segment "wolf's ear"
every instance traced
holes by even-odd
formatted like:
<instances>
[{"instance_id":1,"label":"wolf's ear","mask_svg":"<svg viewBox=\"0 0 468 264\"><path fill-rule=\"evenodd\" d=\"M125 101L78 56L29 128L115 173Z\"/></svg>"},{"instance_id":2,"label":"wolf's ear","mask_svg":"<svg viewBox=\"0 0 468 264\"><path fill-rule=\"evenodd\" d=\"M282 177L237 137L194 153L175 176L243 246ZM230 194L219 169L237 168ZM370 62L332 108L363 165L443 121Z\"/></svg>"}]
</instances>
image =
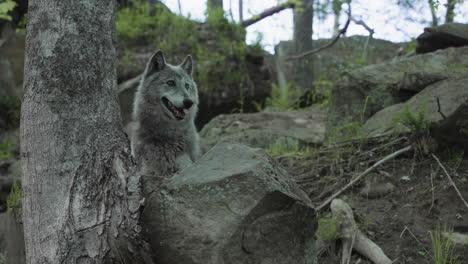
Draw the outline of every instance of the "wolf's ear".
<instances>
[{"instance_id":1,"label":"wolf's ear","mask_svg":"<svg viewBox=\"0 0 468 264\"><path fill-rule=\"evenodd\" d=\"M152 56L149 61L145 72L148 74L161 71L166 65L166 63L163 52L161 50L157 50Z\"/></svg>"},{"instance_id":2,"label":"wolf's ear","mask_svg":"<svg viewBox=\"0 0 468 264\"><path fill-rule=\"evenodd\" d=\"M193 63L192 58L189 54L181 65L182 68L187 74L192 75L193 67Z\"/></svg>"}]
</instances>

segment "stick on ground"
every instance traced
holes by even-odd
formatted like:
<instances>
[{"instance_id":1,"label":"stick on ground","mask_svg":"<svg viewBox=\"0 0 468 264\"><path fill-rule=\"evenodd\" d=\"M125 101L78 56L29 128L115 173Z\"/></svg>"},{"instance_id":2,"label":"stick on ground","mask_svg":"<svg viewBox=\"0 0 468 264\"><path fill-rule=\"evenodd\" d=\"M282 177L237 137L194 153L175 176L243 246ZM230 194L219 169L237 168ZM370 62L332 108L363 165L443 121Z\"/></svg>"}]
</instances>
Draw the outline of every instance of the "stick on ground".
<instances>
[{"instance_id":1,"label":"stick on ground","mask_svg":"<svg viewBox=\"0 0 468 264\"><path fill-rule=\"evenodd\" d=\"M322 204L315 208L318 211L322 209L326 206L334 199L344 192L346 190L357 182L364 176L380 165L384 163L389 160L393 159L401 154L406 152L412 149L412 146L408 146L395 152L389 155L382 159L377 162L355 178L345 186L322 203Z\"/></svg>"},{"instance_id":2,"label":"stick on ground","mask_svg":"<svg viewBox=\"0 0 468 264\"><path fill-rule=\"evenodd\" d=\"M468 204L461 194L455 183L452 179L451 177L444 166L442 164L438 158L438 157L433 154L431 154L432 156L437 162L441 168L442 168L450 182L454 188L460 198L466 207L468 208Z\"/></svg>"}]
</instances>

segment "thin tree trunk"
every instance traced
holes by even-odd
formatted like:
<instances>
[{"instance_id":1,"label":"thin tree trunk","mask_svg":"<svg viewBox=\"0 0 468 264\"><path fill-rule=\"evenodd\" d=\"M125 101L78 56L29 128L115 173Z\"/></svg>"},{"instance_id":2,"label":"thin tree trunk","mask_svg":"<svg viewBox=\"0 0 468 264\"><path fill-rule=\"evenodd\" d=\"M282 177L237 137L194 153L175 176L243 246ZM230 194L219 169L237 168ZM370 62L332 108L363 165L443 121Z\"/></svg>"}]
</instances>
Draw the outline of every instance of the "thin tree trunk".
<instances>
[{"instance_id":1,"label":"thin tree trunk","mask_svg":"<svg viewBox=\"0 0 468 264\"><path fill-rule=\"evenodd\" d=\"M304 52L312 49L312 40L313 28L312 30L313 22L313 0L301 0L301 8L297 9L298 8L294 9L294 24L293 39L295 54L300 54ZM302 92L304 92L312 87L313 75L311 58L303 58L295 61L295 74L294 78L295 84L299 86Z\"/></svg>"},{"instance_id":2,"label":"thin tree trunk","mask_svg":"<svg viewBox=\"0 0 468 264\"><path fill-rule=\"evenodd\" d=\"M182 16L182 12L181 1L179 0L178 1L179 14Z\"/></svg>"},{"instance_id":3,"label":"thin tree trunk","mask_svg":"<svg viewBox=\"0 0 468 264\"><path fill-rule=\"evenodd\" d=\"M432 25L433 27L438 25L438 20L436 12L436 8L435 5L434 0L428 0L428 2L430 7L432 19L431 27Z\"/></svg>"},{"instance_id":4,"label":"thin tree trunk","mask_svg":"<svg viewBox=\"0 0 468 264\"><path fill-rule=\"evenodd\" d=\"M342 4L341 0L333 0L332 5L334 16L333 36L337 36L339 33L340 28L339 27L339 23L341 11L341 4Z\"/></svg>"},{"instance_id":5,"label":"thin tree trunk","mask_svg":"<svg viewBox=\"0 0 468 264\"><path fill-rule=\"evenodd\" d=\"M207 6L208 10L211 10L221 8L222 10L223 6L223 0L208 0L207 2Z\"/></svg>"},{"instance_id":6,"label":"thin tree trunk","mask_svg":"<svg viewBox=\"0 0 468 264\"><path fill-rule=\"evenodd\" d=\"M243 20L243 0L239 0L239 24L242 24Z\"/></svg>"},{"instance_id":7,"label":"thin tree trunk","mask_svg":"<svg viewBox=\"0 0 468 264\"><path fill-rule=\"evenodd\" d=\"M122 129L116 93L116 78L114 38L114 0L93 0L85 1L63 0L29 1L24 86L21 120L21 139L23 202L23 217L27 263L152 263L146 251L146 246L139 233L138 217L141 200L140 177L135 174L135 164L129 150L129 143Z\"/></svg>"},{"instance_id":8,"label":"thin tree trunk","mask_svg":"<svg viewBox=\"0 0 468 264\"><path fill-rule=\"evenodd\" d=\"M447 0L447 6L445 18L445 23L453 23L455 14L454 12L456 1L454 0Z\"/></svg>"}]
</instances>

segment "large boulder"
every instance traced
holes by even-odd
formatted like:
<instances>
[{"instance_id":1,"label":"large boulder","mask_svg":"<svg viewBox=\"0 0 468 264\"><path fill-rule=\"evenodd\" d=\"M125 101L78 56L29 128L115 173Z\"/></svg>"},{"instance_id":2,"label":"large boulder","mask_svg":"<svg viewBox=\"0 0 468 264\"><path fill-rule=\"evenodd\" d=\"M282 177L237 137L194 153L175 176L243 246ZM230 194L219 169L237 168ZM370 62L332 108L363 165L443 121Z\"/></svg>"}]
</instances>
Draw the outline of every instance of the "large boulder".
<instances>
[{"instance_id":1,"label":"large boulder","mask_svg":"<svg viewBox=\"0 0 468 264\"><path fill-rule=\"evenodd\" d=\"M325 134L326 110L321 108L313 108L307 111L266 112L243 114L219 115L203 127L200 133L205 149L209 149L219 142L229 140L238 142L256 148L267 148L278 140L285 139L291 139L302 144L322 144Z\"/></svg>"},{"instance_id":2,"label":"large boulder","mask_svg":"<svg viewBox=\"0 0 468 264\"><path fill-rule=\"evenodd\" d=\"M312 264L316 263L314 246L315 214L308 196L294 183L283 169L261 149L254 149L233 143L222 143L213 148L191 167L174 176L161 185L157 184L159 179L145 178L145 191L149 194L143 214L144 232L150 239L150 243L157 256L158 263L199 264L248 263L281 264L285 263Z\"/></svg>"},{"instance_id":3,"label":"large boulder","mask_svg":"<svg viewBox=\"0 0 468 264\"><path fill-rule=\"evenodd\" d=\"M417 41L416 50L417 53L424 53L431 52L436 50L451 47L468 46L468 24L453 23L449 23L434 27L429 27L424 29L424 33L419 36L416 40Z\"/></svg>"},{"instance_id":4,"label":"large boulder","mask_svg":"<svg viewBox=\"0 0 468 264\"><path fill-rule=\"evenodd\" d=\"M379 111L364 124L364 131L370 136L376 136L390 133L394 128L401 129L401 124L395 122L395 120L399 120L406 107L413 114L420 112L424 117L422 121L427 122L428 126L438 127L438 135L446 140L464 143L468 143L468 124L468 76L461 78L444 80L431 85L404 103L396 104Z\"/></svg>"},{"instance_id":5,"label":"large boulder","mask_svg":"<svg viewBox=\"0 0 468 264\"><path fill-rule=\"evenodd\" d=\"M445 79L459 78L468 75L468 68L466 63L468 60L468 47L462 47L458 48L450 48L437 51L433 53L419 55L390 62L368 66L351 72L345 72L342 77L333 88L333 94L329 111L327 125L327 132L346 124L350 122L361 121L365 121L377 112L389 106L406 101L423 89L432 84Z\"/></svg>"}]
</instances>

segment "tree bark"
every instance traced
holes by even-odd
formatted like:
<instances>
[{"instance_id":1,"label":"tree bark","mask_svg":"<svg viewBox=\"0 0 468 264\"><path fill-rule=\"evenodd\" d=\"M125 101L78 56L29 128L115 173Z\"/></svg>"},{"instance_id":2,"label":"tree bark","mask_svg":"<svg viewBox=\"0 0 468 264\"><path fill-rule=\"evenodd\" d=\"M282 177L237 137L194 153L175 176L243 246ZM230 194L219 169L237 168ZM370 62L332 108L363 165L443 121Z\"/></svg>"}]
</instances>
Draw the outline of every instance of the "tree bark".
<instances>
[{"instance_id":1,"label":"tree bark","mask_svg":"<svg viewBox=\"0 0 468 264\"><path fill-rule=\"evenodd\" d=\"M447 6L445 18L445 23L453 23L455 14L454 12L456 1L454 0L447 0Z\"/></svg>"},{"instance_id":2,"label":"tree bark","mask_svg":"<svg viewBox=\"0 0 468 264\"><path fill-rule=\"evenodd\" d=\"M138 223L140 205L143 201L139 176L135 172L137 167L130 153L128 140L122 129L116 93L116 75L114 39L114 0L93 0L85 1L63 0L29 1L29 16L27 28L24 91L21 118L21 139L23 202L23 217L26 253L26 263L152 263L146 245L139 232L141 228Z\"/></svg>"},{"instance_id":3,"label":"tree bark","mask_svg":"<svg viewBox=\"0 0 468 264\"><path fill-rule=\"evenodd\" d=\"M293 41L295 52L295 54L301 54L312 49L313 19L313 0L301 0L301 8L294 8L294 22ZM295 61L296 65L294 80L295 84L299 86L302 92L304 92L310 88L312 88L313 75L312 66L312 62L310 58L302 58Z\"/></svg>"}]
</instances>

